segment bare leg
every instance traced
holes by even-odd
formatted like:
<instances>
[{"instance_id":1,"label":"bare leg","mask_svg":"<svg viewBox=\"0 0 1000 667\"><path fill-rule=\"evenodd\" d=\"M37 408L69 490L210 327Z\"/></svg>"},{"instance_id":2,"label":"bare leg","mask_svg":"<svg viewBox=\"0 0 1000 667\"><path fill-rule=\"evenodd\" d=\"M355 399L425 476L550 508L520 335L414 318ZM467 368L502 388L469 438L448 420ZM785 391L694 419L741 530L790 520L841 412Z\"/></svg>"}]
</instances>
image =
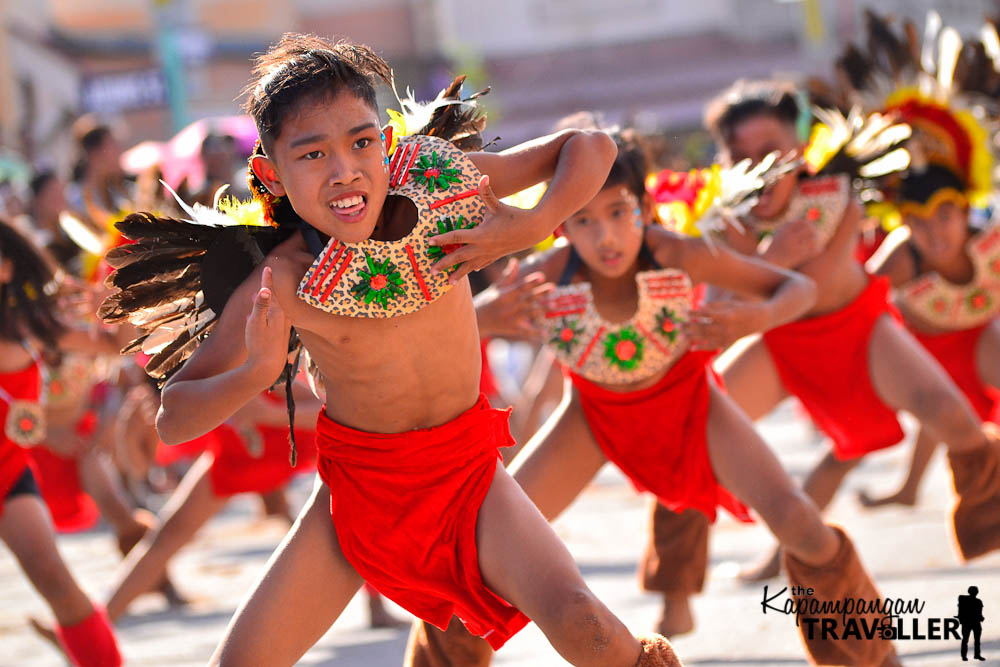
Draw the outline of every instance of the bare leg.
<instances>
[{"instance_id":1,"label":"bare leg","mask_svg":"<svg viewBox=\"0 0 1000 667\"><path fill-rule=\"evenodd\" d=\"M980 420L965 397L940 365L920 345L912 336L887 315L883 315L875 325L869 346L869 362L872 385L880 398L889 406L896 410L904 410L912 414L922 425L944 442L952 452L969 452L987 444Z\"/></svg>"},{"instance_id":2,"label":"bare leg","mask_svg":"<svg viewBox=\"0 0 1000 667\"><path fill-rule=\"evenodd\" d=\"M31 584L47 602L59 624L63 626L73 626L87 619L95 611L91 601L79 586L63 560L56 545L54 529L46 507L39 497L25 494L6 499L3 513L0 517L0 537L11 550Z\"/></svg>"},{"instance_id":3,"label":"bare leg","mask_svg":"<svg viewBox=\"0 0 1000 667\"><path fill-rule=\"evenodd\" d=\"M911 459L906 478L901 488L893 494L882 497L872 497L868 492L863 490L858 493L858 499L863 506L870 508L896 504L907 506L915 505L920 484L932 457L938 445L938 440L922 427L914 444Z\"/></svg>"},{"instance_id":4,"label":"bare leg","mask_svg":"<svg viewBox=\"0 0 1000 667\"><path fill-rule=\"evenodd\" d=\"M93 498L99 509L102 517L111 524L113 531L120 537L126 535L145 532L146 526L136 521L133 512L134 507L117 477L110 461L102 451L95 447L80 456L78 461L80 480L85 491Z\"/></svg>"},{"instance_id":5,"label":"bare leg","mask_svg":"<svg viewBox=\"0 0 1000 667\"><path fill-rule=\"evenodd\" d=\"M757 433L750 421L729 398L713 386L707 431L709 452L714 472L720 483L756 510L780 543L802 562L812 565L819 565L831 561L839 547L839 540L834 531L824 524L819 509L784 470L777 459Z\"/></svg>"},{"instance_id":6,"label":"bare leg","mask_svg":"<svg viewBox=\"0 0 1000 667\"><path fill-rule=\"evenodd\" d=\"M723 378L728 394L750 420L757 420L768 414L783 400L788 396L770 354L762 338L758 336L732 346L717 359L715 367ZM775 577L780 573L780 552L776 547L760 562L740 572L740 579L752 582L760 581Z\"/></svg>"},{"instance_id":7,"label":"bare leg","mask_svg":"<svg viewBox=\"0 0 1000 667\"><path fill-rule=\"evenodd\" d=\"M170 559L189 542L202 526L225 506L227 499L215 496L207 473L212 461L211 454L204 454L197 459L163 509L163 521L158 530L146 534L136 547L131 550L121 565L116 576L112 594L106 605L108 614L113 623L125 613L129 604L139 596L155 588L165 574Z\"/></svg>"},{"instance_id":8,"label":"bare leg","mask_svg":"<svg viewBox=\"0 0 1000 667\"><path fill-rule=\"evenodd\" d=\"M362 579L342 555L331 518L329 489L318 481L314 493L289 532L268 562L267 567L254 589L237 611L211 661L211 665L242 666L294 665L322 636L338 617L362 584Z\"/></svg>"},{"instance_id":9,"label":"bare leg","mask_svg":"<svg viewBox=\"0 0 1000 667\"><path fill-rule=\"evenodd\" d=\"M511 474L546 519L552 521L573 501L598 472L606 459L596 442L586 422L577 396L570 386L565 388L562 401L554 412L510 465Z\"/></svg>"},{"instance_id":10,"label":"bare leg","mask_svg":"<svg viewBox=\"0 0 1000 667\"><path fill-rule=\"evenodd\" d=\"M493 482L480 510L477 525L477 541L482 575L485 583L500 596L520 609L536 623L562 657L575 666L634 667L641 653L640 643L628 630L589 590L569 552L539 511L505 470L498 465Z\"/></svg>"}]
</instances>

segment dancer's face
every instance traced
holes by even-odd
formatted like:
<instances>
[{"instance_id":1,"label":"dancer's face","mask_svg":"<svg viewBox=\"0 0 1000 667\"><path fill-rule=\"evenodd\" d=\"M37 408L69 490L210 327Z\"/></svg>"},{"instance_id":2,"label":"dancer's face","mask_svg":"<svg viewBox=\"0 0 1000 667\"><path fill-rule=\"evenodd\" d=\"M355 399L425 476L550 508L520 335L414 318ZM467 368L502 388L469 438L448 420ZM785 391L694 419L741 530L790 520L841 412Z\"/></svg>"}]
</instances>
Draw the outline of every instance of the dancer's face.
<instances>
[{"instance_id":1,"label":"dancer's face","mask_svg":"<svg viewBox=\"0 0 1000 667\"><path fill-rule=\"evenodd\" d=\"M939 204L926 215L918 214L905 215L903 222L910 228L911 239L921 256L933 265L942 265L952 262L963 252L968 234L968 209L953 202L944 202Z\"/></svg>"},{"instance_id":2,"label":"dancer's face","mask_svg":"<svg viewBox=\"0 0 1000 667\"><path fill-rule=\"evenodd\" d=\"M266 158L255 158L254 170L273 194L288 197L297 214L314 227L326 234L347 243L357 243L370 237L381 215L388 188L388 171L385 159L386 155L376 111L362 99L349 91L341 91L331 98L319 98L314 102L304 102L298 110L287 117Z\"/></svg>"},{"instance_id":3,"label":"dancer's face","mask_svg":"<svg viewBox=\"0 0 1000 667\"><path fill-rule=\"evenodd\" d=\"M782 157L790 154L801 155L804 147L799 140L794 126L768 113L759 113L740 121L732 130L723 151L723 158L730 166L748 158L755 164L759 162L775 151ZM754 216L766 220L779 216L788 204L795 190L798 174L797 170L785 175L763 191L756 206L751 210Z\"/></svg>"},{"instance_id":4,"label":"dancer's face","mask_svg":"<svg viewBox=\"0 0 1000 667\"><path fill-rule=\"evenodd\" d=\"M585 206L569 218L564 224L565 234L589 269L605 277L612 278L620 277L629 271L637 260L644 239L644 227L648 213L648 207L624 185L613 185L604 188Z\"/></svg>"}]
</instances>

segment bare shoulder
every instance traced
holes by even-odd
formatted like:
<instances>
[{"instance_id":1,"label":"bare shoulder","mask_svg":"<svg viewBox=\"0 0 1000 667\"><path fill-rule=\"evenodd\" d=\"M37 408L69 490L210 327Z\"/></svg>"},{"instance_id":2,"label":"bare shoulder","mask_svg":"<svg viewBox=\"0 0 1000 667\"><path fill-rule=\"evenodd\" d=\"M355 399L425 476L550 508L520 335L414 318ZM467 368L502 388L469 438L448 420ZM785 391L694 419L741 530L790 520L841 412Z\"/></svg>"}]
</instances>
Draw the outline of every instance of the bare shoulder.
<instances>
[{"instance_id":1,"label":"bare shoulder","mask_svg":"<svg viewBox=\"0 0 1000 667\"><path fill-rule=\"evenodd\" d=\"M913 256L912 241L907 227L899 227L889 234L866 264L866 269L871 273L888 277L893 286L898 286L915 279L917 269Z\"/></svg>"}]
</instances>

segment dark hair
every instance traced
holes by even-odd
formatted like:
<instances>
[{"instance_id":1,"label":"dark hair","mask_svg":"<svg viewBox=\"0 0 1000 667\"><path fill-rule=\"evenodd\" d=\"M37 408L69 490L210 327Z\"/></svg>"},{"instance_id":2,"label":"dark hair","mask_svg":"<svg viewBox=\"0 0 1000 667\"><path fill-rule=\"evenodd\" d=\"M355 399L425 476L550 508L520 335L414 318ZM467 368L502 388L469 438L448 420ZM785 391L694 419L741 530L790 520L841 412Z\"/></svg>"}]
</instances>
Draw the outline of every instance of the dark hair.
<instances>
[{"instance_id":1,"label":"dark hair","mask_svg":"<svg viewBox=\"0 0 1000 667\"><path fill-rule=\"evenodd\" d=\"M707 104L704 121L705 125L715 141L721 146L729 142L736 127L747 119L760 115L769 115L784 123L795 126L801 112L794 87L789 84L773 81L753 81L739 80L717 96Z\"/></svg>"},{"instance_id":2,"label":"dark hair","mask_svg":"<svg viewBox=\"0 0 1000 667\"><path fill-rule=\"evenodd\" d=\"M253 73L255 77L244 90L246 98L243 108L254 120L265 151L280 134L282 125L289 114L297 110L303 102L317 98L333 96L342 90L349 90L376 110L375 80L391 83L391 71L390 66L369 47L345 41L332 42L313 35L288 33L265 53L256 58Z\"/></svg>"},{"instance_id":3,"label":"dark hair","mask_svg":"<svg viewBox=\"0 0 1000 667\"><path fill-rule=\"evenodd\" d=\"M0 220L0 258L11 261L14 274L9 282L0 284L0 338L11 341L19 341L31 336L41 341L50 349L55 349L59 338L65 330L63 323L58 319L54 293L55 272L52 262L26 238L7 222Z\"/></svg>"},{"instance_id":4,"label":"dark hair","mask_svg":"<svg viewBox=\"0 0 1000 667\"><path fill-rule=\"evenodd\" d=\"M38 197L44 188L57 177L55 171L50 169L41 169L35 173L31 179L29 186L33 198Z\"/></svg>"},{"instance_id":5,"label":"dark hair","mask_svg":"<svg viewBox=\"0 0 1000 667\"><path fill-rule=\"evenodd\" d=\"M930 200L935 193L943 189L951 188L964 193L965 187L961 179L951 170L946 167L935 164L930 164L921 170L911 169L900 181L897 197L901 201L908 201L923 204Z\"/></svg>"},{"instance_id":6,"label":"dark hair","mask_svg":"<svg viewBox=\"0 0 1000 667\"><path fill-rule=\"evenodd\" d=\"M645 182L649 169L650 161L646 150L638 134L632 129L624 129L610 132L618 148L618 153L603 187L623 185L637 197L641 200L646 192Z\"/></svg>"}]
</instances>

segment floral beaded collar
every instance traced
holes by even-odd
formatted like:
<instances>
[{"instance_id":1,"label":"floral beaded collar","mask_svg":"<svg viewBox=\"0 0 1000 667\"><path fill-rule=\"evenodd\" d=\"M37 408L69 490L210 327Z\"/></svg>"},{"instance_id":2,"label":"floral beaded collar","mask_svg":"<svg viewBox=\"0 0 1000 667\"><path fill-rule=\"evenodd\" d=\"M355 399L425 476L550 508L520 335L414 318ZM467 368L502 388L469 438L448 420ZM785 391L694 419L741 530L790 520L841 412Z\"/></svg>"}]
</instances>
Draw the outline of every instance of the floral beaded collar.
<instances>
[{"instance_id":1,"label":"floral beaded collar","mask_svg":"<svg viewBox=\"0 0 1000 667\"><path fill-rule=\"evenodd\" d=\"M456 247L428 245L428 240L435 235L454 230L474 227L484 219L485 207L478 195L479 171L467 156L450 142L432 136L414 135L400 138L388 166L390 179L388 194L406 197L417 207L417 221L412 231L398 241L380 241L369 239L352 245L332 238L302 279L297 292L300 299L326 312L351 317L390 318L414 312L436 300L449 290L448 276L444 273L430 274L430 266Z\"/></svg>"},{"instance_id":2,"label":"floral beaded collar","mask_svg":"<svg viewBox=\"0 0 1000 667\"><path fill-rule=\"evenodd\" d=\"M749 215L746 219L753 231L762 239L773 233L783 224L803 219L813 223L817 229L823 246L832 238L849 204L852 195L851 178L845 174L832 175L807 178L799 183L791 200L780 217L770 220L761 220Z\"/></svg>"},{"instance_id":3,"label":"floral beaded collar","mask_svg":"<svg viewBox=\"0 0 1000 667\"><path fill-rule=\"evenodd\" d=\"M637 273L638 306L635 314L625 322L611 323L600 316L595 306L590 284L585 282L556 287L544 300L540 323L547 346L570 371L591 381L614 385L629 384L654 376L669 366L686 349L687 343L678 326L686 320L691 304L691 282L686 273L675 269L661 269Z\"/></svg>"},{"instance_id":4,"label":"floral beaded collar","mask_svg":"<svg viewBox=\"0 0 1000 667\"><path fill-rule=\"evenodd\" d=\"M899 297L906 309L936 327L946 330L958 330L972 328L983 324L1000 314L1000 221L996 221L970 238L966 245L967 252L972 261L975 274L968 284L958 285L949 282L936 272L928 273L902 286L899 291Z\"/></svg>"}]
</instances>

